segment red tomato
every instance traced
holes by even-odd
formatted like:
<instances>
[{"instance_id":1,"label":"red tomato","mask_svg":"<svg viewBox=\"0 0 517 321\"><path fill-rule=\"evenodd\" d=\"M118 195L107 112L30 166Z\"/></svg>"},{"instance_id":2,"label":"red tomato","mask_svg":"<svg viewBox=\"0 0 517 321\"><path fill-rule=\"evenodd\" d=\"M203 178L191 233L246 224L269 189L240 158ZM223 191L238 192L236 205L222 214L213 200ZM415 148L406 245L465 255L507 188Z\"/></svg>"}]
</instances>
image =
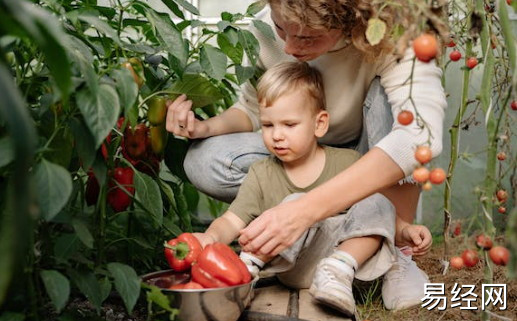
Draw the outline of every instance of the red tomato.
<instances>
[{"instance_id":1,"label":"red tomato","mask_svg":"<svg viewBox=\"0 0 517 321\"><path fill-rule=\"evenodd\" d=\"M489 252L490 259L497 265L501 265L506 266L509 260L510 253L508 249L502 246L494 246Z\"/></svg>"},{"instance_id":2,"label":"red tomato","mask_svg":"<svg viewBox=\"0 0 517 321\"><path fill-rule=\"evenodd\" d=\"M513 110L517 110L517 101L512 101L510 107L511 105L511 109Z\"/></svg>"},{"instance_id":3,"label":"red tomato","mask_svg":"<svg viewBox=\"0 0 517 321\"><path fill-rule=\"evenodd\" d=\"M497 159L500 161L504 161L506 159L506 155L505 152L499 152L497 155Z\"/></svg>"},{"instance_id":4,"label":"red tomato","mask_svg":"<svg viewBox=\"0 0 517 321\"><path fill-rule=\"evenodd\" d=\"M506 191L502 189L501 189L496 192L496 196L499 202L505 202L507 199L508 195Z\"/></svg>"},{"instance_id":5,"label":"red tomato","mask_svg":"<svg viewBox=\"0 0 517 321\"><path fill-rule=\"evenodd\" d=\"M413 44L413 48L416 56L419 60L424 62L428 62L433 59L437 55L438 51L438 44L436 39L433 35L424 33L419 36L414 40Z\"/></svg>"},{"instance_id":6,"label":"red tomato","mask_svg":"<svg viewBox=\"0 0 517 321\"><path fill-rule=\"evenodd\" d=\"M459 236L461 233L461 223L459 222L457 222L454 228L453 235L455 236Z\"/></svg>"},{"instance_id":7,"label":"red tomato","mask_svg":"<svg viewBox=\"0 0 517 321\"><path fill-rule=\"evenodd\" d=\"M461 59L462 55L460 51L456 50L455 50L453 51L449 54L449 56L451 61L457 61Z\"/></svg>"},{"instance_id":8,"label":"red tomato","mask_svg":"<svg viewBox=\"0 0 517 321\"><path fill-rule=\"evenodd\" d=\"M506 0L506 3L511 6L512 4L512 0Z\"/></svg>"},{"instance_id":9,"label":"red tomato","mask_svg":"<svg viewBox=\"0 0 517 321\"><path fill-rule=\"evenodd\" d=\"M473 69L478 63L478 61L476 57L471 57L469 58L468 58L466 62L466 66L470 69Z\"/></svg>"},{"instance_id":10,"label":"red tomato","mask_svg":"<svg viewBox=\"0 0 517 321\"><path fill-rule=\"evenodd\" d=\"M488 250L492 248L493 244L492 240L487 236L483 234L476 236L476 245L480 248L485 249L483 250Z\"/></svg>"},{"instance_id":11,"label":"red tomato","mask_svg":"<svg viewBox=\"0 0 517 321\"><path fill-rule=\"evenodd\" d=\"M464 250L461 256L461 257L463 260L466 267L472 267L476 265L479 261L478 252L470 249L466 249L468 250Z\"/></svg>"},{"instance_id":12,"label":"red tomato","mask_svg":"<svg viewBox=\"0 0 517 321\"><path fill-rule=\"evenodd\" d=\"M416 182L422 183L426 182L429 178L429 170L425 167L421 166L423 167L416 168L413 172L413 177Z\"/></svg>"},{"instance_id":13,"label":"red tomato","mask_svg":"<svg viewBox=\"0 0 517 321\"><path fill-rule=\"evenodd\" d=\"M407 110L404 110L399 113L397 117L398 122L402 125L408 125L413 121L414 117L412 112Z\"/></svg>"},{"instance_id":14,"label":"red tomato","mask_svg":"<svg viewBox=\"0 0 517 321\"><path fill-rule=\"evenodd\" d=\"M456 46L456 42L455 44L454 40L451 39L449 43L446 44L447 47L454 47Z\"/></svg>"},{"instance_id":15,"label":"red tomato","mask_svg":"<svg viewBox=\"0 0 517 321\"><path fill-rule=\"evenodd\" d=\"M441 184L446 179L446 175L445 171L441 168L436 168L432 170L431 171L429 175L429 181L433 184Z\"/></svg>"},{"instance_id":16,"label":"red tomato","mask_svg":"<svg viewBox=\"0 0 517 321\"><path fill-rule=\"evenodd\" d=\"M501 214L505 214L506 212L506 208L503 206L499 206L498 208L498 212Z\"/></svg>"},{"instance_id":17,"label":"red tomato","mask_svg":"<svg viewBox=\"0 0 517 321\"><path fill-rule=\"evenodd\" d=\"M423 146L418 146L415 152L415 159L421 163L421 164L425 164L429 162L432 158L432 154L431 149L427 146L425 146L421 145Z\"/></svg>"},{"instance_id":18,"label":"red tomato","mask_svg":"<svg viewBox=\"0 0 517 321\"><path fill-rule=\"evenodd\" d=\"M462 258L458 256L457 256L450 258L450 264L453 268L458 269L458 270L463 268L464 266L464 262Z\"/></svg>"}]
</instances>

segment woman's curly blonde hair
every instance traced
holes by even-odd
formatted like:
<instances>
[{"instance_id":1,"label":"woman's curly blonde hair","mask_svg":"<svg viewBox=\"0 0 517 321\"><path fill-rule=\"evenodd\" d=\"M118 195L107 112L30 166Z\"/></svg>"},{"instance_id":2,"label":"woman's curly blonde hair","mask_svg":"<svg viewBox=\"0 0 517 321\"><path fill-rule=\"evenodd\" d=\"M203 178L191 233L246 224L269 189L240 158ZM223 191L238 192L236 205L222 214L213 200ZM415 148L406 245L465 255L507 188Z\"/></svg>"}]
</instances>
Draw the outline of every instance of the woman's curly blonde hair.
<instances>
[{"instance_id":1,"label":"woman's curly blonde hair","mask_svg":"<svg viewBox=\"0 0 517 321\"><path fill-rule=\"evenodd\" d=\"M393 22L393 14L386 7L379 15L377 8L373 5L371 0L267 0L271 7L283 17L287 21L314 29L341 29L346 37L349 37L356 48L363 52L366 58L370 60L393 49L393 45L386 36L379 44L372 46L367 40L365 34L368 24L368 20L372 17L377 16L386 23L388 33L392 26Z\"/></svg>"},{"instance_id":2,"label":"woman's curly blonde hair","mask_svg":"<svg viewBox=\"0 0 517 321\"><path fill-rule=\"evenodd\" d=\"M424 0L417 1L411 6L407 1L394 1L397 5L385 5L385 1L377 0L266 0L275 11L279 13L284 20L314 29L341 29L346 37L350 38L354 46L363 53L366 59L370 61L383 54L394 53L401 56L407 45L419 32L417 28L417 21L421 17L415 17L413 11L421 11L423 6L416 2L426 3ZM378 18L386 24L386 31L383 39L373 47L366 38L366 32L370 18ZM430 9L422 13L421 18L430 19L433 28L443 35L447 33L447 27L442 25L436 14ZM391 36L395 22L404 29L403 35L399 35L398 40ZM443 5L444 0L437 0ZM419 10L415 10L417 5Z\"/></svg>"}]
</instances>

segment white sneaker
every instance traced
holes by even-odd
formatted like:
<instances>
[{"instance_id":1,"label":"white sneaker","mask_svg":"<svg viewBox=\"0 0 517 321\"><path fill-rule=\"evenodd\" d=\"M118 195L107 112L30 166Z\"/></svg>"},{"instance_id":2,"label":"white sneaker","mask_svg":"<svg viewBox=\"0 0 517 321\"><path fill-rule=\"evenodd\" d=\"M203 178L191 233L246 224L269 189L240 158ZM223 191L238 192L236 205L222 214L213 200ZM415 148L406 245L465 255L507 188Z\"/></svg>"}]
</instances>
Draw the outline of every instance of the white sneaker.
<instances>
[{"instance_id":1,"label":"white sneaker","mask_svg":"<svg viewBox=\"0 0 517 321\"><path fill-rule=\"evenodd\" d=\"M353 268L344 262L332 257L328 257L321 260L317 267L312 284L308 292L313 296L315 300L321 303L332 307L342 312L348 317L352 317L355 312L355 302L352 291L352 284L355 274Z\"/></svg>"},{"instance_id":2,"label":"white sneaker","mask_svg":"<svg viewBox=\"0 0 517 321\"><path fill-rule=\"evenodd\" d=\"M383 279L382 294L384 304L387 309L392 310L399 310L404 309L421 304L421 300L425 295L424 291L425 283L429 283L429 279L425 272L418 268L411 255L407 255L402 253L398 247L397 250L397 261L385 275Z\"/></svg>"}]
</instances>

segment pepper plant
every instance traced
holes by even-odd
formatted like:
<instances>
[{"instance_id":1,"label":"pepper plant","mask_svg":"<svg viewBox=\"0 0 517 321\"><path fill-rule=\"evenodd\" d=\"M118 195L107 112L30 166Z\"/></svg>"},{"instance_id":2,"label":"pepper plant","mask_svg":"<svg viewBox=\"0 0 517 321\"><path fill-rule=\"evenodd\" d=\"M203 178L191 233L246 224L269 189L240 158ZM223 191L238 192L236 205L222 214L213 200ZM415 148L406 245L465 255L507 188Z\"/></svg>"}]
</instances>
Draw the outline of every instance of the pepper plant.
<instances>
[{"instance_id":1,"label":"pepper plant","mask_svg":"<svg viewBox=\"0 0 517 321\"><path fill-rule=\"evenodd\" d=\"M0 256L0 295L1 317L34 320L41 319L49 301L57 314L62 314L71 297L83 294L98 312L112 291L118 292L130 315L140 295L140 283L138 275L167 267L163 254L163 241L193 229L199 193L188 182L182 169L182 162L189 142L168 134L165 129L165 101L184 93L193 100L196 117L203 119L219 113L235 101L237 86L255 76L255 64L259 48L257 41L251 33L238 27L237 20L251 18L264 4L253 3L244 14L223 12L216 28L210 28L195 17L199 15L197 8L182 0L162 0L169 12L158 12L144 0L110 1L109 6L101 6L94 0L27 1L1 0L0 5L0 175ZM195 42L185 36L188 29L196 29L201 32ZM266 34L273 35L269 27L259 24ZM187 11L194 19L186 18ZM246 59L252 64L244 65Z\"/></svg>"}]
</instances>

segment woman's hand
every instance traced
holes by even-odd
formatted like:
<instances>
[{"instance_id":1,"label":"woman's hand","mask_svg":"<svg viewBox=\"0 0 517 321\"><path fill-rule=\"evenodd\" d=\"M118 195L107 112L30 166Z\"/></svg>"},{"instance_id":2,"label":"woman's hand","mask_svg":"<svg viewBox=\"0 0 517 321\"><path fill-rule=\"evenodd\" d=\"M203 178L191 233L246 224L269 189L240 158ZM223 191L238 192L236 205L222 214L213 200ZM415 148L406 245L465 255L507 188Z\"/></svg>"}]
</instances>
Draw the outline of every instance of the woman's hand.
<instances>
[{"instance_id":1,"label":"woman's hand","mask_svg":"<svg viewBox=\"0 0 517 321\"><path fill-rule=\"evenodd\" d=\"M313 223L310 216L310 213L299 199L282 203L264 212L239 233L242 235L238 239L244 251L264 255L275 256L294 243Z\"/></svg>"},{"instance_id":2,"label":"woman's hand","mask_svg":"<svg viewBox=\"0 0 517 321\"><path fill-rule=\"evenodd\" d=\"M400 243L402 244L397 244L397 246L406 245L411 247L412 251L412 255L417 256L425 255L430 249L432 244L432 236L428 228L422 225L408 225L402 229L400 237Z\"/></svg>"},{"instance_id":3,"label":"woman's hand","mask_svg":"<svg viewBox=\"0 0 517 321\"><path fill-rule=\"evenodd\" d=\"M206 122L196 119L193 111L191 110L192 106L192 101L187 99L186 95L181 95L173 101L167 101L167 106L168 108L166 120L166 129L175 135L193 139L198 138L204 138L208 136L209 128Z\"/></svg>"}]
</instances>

